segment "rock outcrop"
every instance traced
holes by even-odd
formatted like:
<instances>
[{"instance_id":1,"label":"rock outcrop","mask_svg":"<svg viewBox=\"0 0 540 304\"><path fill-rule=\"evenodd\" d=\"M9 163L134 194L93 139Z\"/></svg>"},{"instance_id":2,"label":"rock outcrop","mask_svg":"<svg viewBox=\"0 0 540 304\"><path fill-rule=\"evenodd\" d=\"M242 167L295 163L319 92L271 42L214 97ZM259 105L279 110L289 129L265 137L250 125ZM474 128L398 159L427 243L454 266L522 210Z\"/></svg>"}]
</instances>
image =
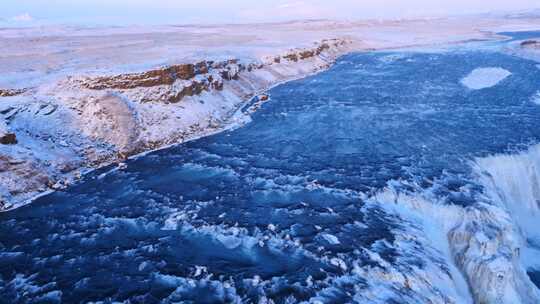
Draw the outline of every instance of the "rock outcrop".
<instances>
[{"instance_id":1,"label":"rock outcrop","mask_svg":"<svg viewBox=\"0 0 540 304\"><path fill-rule=\"evenodd\" d=\"M13 133L6 133L4 134L0 134L0 144L8 145L11 144L16 144L17 142L16 135Z\"/></svg>"},{"instance_id":2,"label":"rock outcrop","mask_svg":"<svg viewBox=\"0 0 540 304\"><path fill-rule=\"evenodd\" d=\"M22 89L0 89L0 97L10 97L19 95L24 93L29 90L26 88Z\"/></svg>"},{"instance_id":3,"label":"rock outcrop","mask_svg":"<svg viewBox=\"0 0 540 304\"><path fill-rule=\"evenodd\" d=\"M10 145L15 144L17 143L17 139L15 134L10 131L7 124L4 120L0 120L0 144L5 145ZM5 111L0 111L1 113ZM4 113L8 113L8 111L7 111Z\"/></svg>"},{"instance_id":4,"label":"rock outcrop","mask_svg":"<svg viewBox=\"0 0 540 304\"><path fill-rule=\"evenodd\" d=\"M270 65L284 63L297 63L320 55L332 48L344 47L349 41L339 39L323 40L313 48L292 50L286 54L274 57L258 63L242 63L237 59L216 62L212 61L204 61L174 65L140 73L135 73L96 77L84 77L71 79L72 83L84 89L97 90L115 90L128 94L134 90L146 89L148 94L136 94L138 102L150 102L159 101L167 103L176 103L188 96L200 95L204 91L223 90L224 81L238 80L240 73L251 72L262 69ZM130 94L133 98L135 94Z\"/></svg>"},{"instance_id":5,"label":"rock outcrop","mask_svg":"<svg viewBox=\"0 0 540 304\"><path fill-rule=\"evenodd\" d=\"M126 74L122 75L103 77L98 77L81 83L82 86L89 89L99 90L108 89L129 89L139 87L150 87L160 85L171 85L178 79L187 80L192 78L196 75L195 70L195 66L192 64L183 64L181 65L176 65L164 68L141 73Z\"/></svg>"},{"instance_id":6,"label":"rock outcrop","mask_svg":"<svg viewBox=\"0 0 540 304\"><path fill-rule=\"evenodd\" d=\"M0 155L0 180L1 184L0 191L0 206L4 209L9 209L15 207L18 199L30 199L35 193L48 191L51 181L45 169L35 162L30 160L4 155Z\"/></svg>"}]
</instances>

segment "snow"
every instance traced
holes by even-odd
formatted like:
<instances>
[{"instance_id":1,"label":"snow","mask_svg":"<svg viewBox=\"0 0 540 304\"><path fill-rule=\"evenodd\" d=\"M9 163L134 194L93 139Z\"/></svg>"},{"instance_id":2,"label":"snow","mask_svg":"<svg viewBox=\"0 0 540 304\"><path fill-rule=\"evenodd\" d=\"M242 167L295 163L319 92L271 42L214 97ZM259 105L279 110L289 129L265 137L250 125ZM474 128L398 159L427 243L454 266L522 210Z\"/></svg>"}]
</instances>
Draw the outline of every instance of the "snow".
<instances>
[{"instance_id":1,"label":"snow","mask_svg":"<svg viewBox=\"0 0 540 304\"><path fill-rule=\"evenodd\" d=\"M31 164L61 160L66 163L75 160L78 169L84 164L76 149L85 146L91 147L90 160L113 154L112 145L124 147L135 138L147 142L158 143L157 148L221 131L250 121L240 110L250 98L275 85L324 70L339 56L348 52L433 44L442 45L470 39L491 38L490 34L472 28L487 30L490 26L508 22L492 21L480 25L474 20L437 20L381 23L360 23L304 22L270 25L187 27L132 28L0 29L0 37L9 37L13 43L0 45L0 87L35 87L29 95L4 100L21 111L7 127L30 131L22 135L19 150L2 149L2 153ZM453 299L458 303L473 302L466 281L479 282L472 287L478 290L497 290L492 280L501 268L505 271L508 294L518 293L509 283L511 279L522 282L515 267L499 255L504 249L515 249L514 235L509 232L506 213L473 209L468 213L455 206L446 206L427 201L420 195L398 197L389 190L372 199L377 202L388 202L385 206L387 211L414 225L396 233L398 237L393 244L378 242L366 254L380 265L376 267L360 267L337 256L318 258L313 256L287 234L282 236L274 224L268 224L269 234L249 234L247 230L231 227L194 227L181 223L188 214L177 211L163 221L161 229L176 232L196 244L217 244L224 253L262 263L268 256L285 264L297 259L322 261L348 273L338 279L353 283L366 278L369 282L369 293L356 295L358 302L384 303L393 297L392 290L409 288L443 303ZM140 96L156 96L164 90L139 89L121 92L122 96L82 90L70 86L66 76L105 75L148 70L160 65L237 58L243 63L266 62L264 67L250 73L242 73L237 81L225 82L223 92L205 92L198 96L186 97L181 103L137 102ZM350 45L307 60L274 64L266 59L289 52L291 48L313 47L315 42L323 39L344 37L353 40ZM219 288L231 298L236 298L234 289L217 281L195 281L156 273L156 277L165 285L176 288L176 293L185 297L204 292L206 288ZM472 89L492 87L510 75L509 71L497 67L476 69L461 82ZM413 252L429 262L435 256L440 263L430 262L422 269L413 266L405 259L392 266L374 252L377 246L389 246L400 252ZM132 220L108 219L102 230L112 232L117 226L132 232L152 224ZM316 226L321 232L319 237L335 247L348 241ZM222 174L234 179L235 173L221 168L200 167L200 174ZM20 191L19 206L40 189L32 185ZM468 224L476 222L501 229L470 231ZM17 182L21 177L6 174L0 182L3 186ZM36 167L51 176L58 175L58 170ZM313 182L309 188L331 191L317 183ZM205 272L201 265L193 273L204 277ZM457 263L453 254L457 250L464 258ZM139 269L152 269L152 264L140 263ZM52 142L39 140L36 134L51 138ZM488 238L492 232L500 234L500 240ZM385 62L394 62L404 58L386 57ZM82 238L81 244L96 242L91 238ZM486 253L494 262L485 261L480 253ZM279 190L271 189L260 194L271 195ZM411 298L411 302L426 302L419 298ZM96 113L108 113L102 118L96 117ZM32 150L34 154L20 153L24 150ZM53 298L59 295L51 292L47 297ZM33 57L40 52L40 61Z\"/></svg>"},{"instance_id":2,"label":"snow","mask_svg":"<svg viewBox=\"0 0 540 304\"><path fill-rule=\"evenodd\" d=\"M489 266L489 270L479 265L475 267L469 266L479 279L490 273L497 275L497 286L500 290L504 290L498 297L509 303L536 303L540 297L540 293L530 280L525 272L530 267L535 267L536 261L540 260L540 251L536 247L540 238L538 230L538 218L540 214L538 182L540 178L540 145L535 145L525 151L513 154L499 154L476 159L472 165L478 180L485 190L486 195L492 205L486 206L470 219L476 221L482 216L483 230L490 233L480 234L476 232L474 246L469 245L470 258ZM483 278L484 284L488 284L489 279ZM496 238L490 237L496 235Z\"/></svg>"},{"instance_id":3,"label":"snow","mask_svg":"<svg viewBox=\"0 0 540 304\"><path fill-rule=\"evenodd\" d=\"M486 68L478 68L472 71L471 73L461 80L461 83L468 88L472 90L477 90L494 87L499 83L508 77L513 73L505 69L498 67L488 67Z\"/></svg>"}]
</instances>

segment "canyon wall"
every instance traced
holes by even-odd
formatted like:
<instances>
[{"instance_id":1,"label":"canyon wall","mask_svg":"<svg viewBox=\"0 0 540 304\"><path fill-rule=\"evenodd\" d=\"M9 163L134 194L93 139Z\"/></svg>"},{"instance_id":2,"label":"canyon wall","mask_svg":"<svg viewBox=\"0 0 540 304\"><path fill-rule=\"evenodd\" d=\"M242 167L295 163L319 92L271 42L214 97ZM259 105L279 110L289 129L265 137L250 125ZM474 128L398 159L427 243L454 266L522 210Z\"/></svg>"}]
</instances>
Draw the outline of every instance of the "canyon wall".
<instances>
[{"instance_id":1,"label":"canyon wall","mask_svg":"<svg viewBox=\"0 0 540 304\"><path fill-rule=\"evenodd\" d=\"M330 39L314 43L312 47L289 50L282 54L263 57L257 62L247 62L237 59L230 59L223 61L203 61L167 66L136 73L89 76L84 75L68 76L53 83L32 88L0 90L2 100L0 111L6 122L0 131L1 151L0 170L0 208L7 210L20 206L39 194L66 187L91 169L116 162L121 162L128 157L215 132L234 122L234 113L255 95L281 82L305 76L329 67L336 58L349 50L351 41L343 39Z\"/></svg>"}]
</instances>

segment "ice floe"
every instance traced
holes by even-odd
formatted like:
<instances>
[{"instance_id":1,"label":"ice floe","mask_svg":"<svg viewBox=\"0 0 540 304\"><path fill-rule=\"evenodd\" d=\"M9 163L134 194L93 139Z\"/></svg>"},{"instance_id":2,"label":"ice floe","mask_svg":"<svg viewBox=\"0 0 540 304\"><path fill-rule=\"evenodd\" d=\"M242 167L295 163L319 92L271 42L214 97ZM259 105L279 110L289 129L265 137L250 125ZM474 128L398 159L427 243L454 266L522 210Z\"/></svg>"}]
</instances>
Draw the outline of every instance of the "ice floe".
<instances>
[{"instance_id":1,"label":"ice floe","mask_svg":"<svg viewBox=\"0 0 540 304\"><path fill-rule=\"evenodd\" d=\"M474 90L478 90L492 87L496 85L508 77L513 73L505 69L498 67L489 67L487 68L478 68L474 70L467 76L461 80L461 83L468 88Z\"/></svg>"}]
</instances>

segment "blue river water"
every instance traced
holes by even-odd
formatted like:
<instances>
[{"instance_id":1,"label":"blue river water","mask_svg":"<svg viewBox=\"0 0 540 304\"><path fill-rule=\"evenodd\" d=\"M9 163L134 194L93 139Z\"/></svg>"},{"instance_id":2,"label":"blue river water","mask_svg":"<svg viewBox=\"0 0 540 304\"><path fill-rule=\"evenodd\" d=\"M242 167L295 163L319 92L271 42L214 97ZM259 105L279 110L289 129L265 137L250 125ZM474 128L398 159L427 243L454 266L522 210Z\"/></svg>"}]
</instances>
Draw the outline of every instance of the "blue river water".
<instances>
[{"instance_id":1,"label":"blue river water","mask_svg":"<svg viewBox=\"0 0 540 304\"><path fill-rule=\"evenodd\" d=\"M32 204L0 216L0 303L118 301L137 303L177 302L216 303L239 301L256 302L264 296L278 303L290 303L317 298L330 303L350 302L369 285L365 278L350 275L352 263L362 267L382 263L369 257L362 248L369 248L390 264L406 259L407 264L422 268L429 256L421 247L407 253L390 246L407 221L382 209L364 204L365 198L394 182L401 191L429 191L446 203L467 206L475 203L482 190L472 177L470 161L476 157L522 150L540 141L540 106L530 101L540 88L540 70L536 63L499 52L497 47L469 48L440 52L383 52L350 54L341 58L330 70L308 78L287 83L270 90L271 99L252 115L252 121L244 126L128 161L128 168L102 175L105 169L94 173L66 191L42 197ZM459 81L478 67L500 67L513 73L496 86L480 90L470 90ZM515 39L524 39L539 33L525 33ZM388 303L403 303L395 295ZM538 273L531 271L531 278L538 283Z\"/></svg>"}]
</instances>

